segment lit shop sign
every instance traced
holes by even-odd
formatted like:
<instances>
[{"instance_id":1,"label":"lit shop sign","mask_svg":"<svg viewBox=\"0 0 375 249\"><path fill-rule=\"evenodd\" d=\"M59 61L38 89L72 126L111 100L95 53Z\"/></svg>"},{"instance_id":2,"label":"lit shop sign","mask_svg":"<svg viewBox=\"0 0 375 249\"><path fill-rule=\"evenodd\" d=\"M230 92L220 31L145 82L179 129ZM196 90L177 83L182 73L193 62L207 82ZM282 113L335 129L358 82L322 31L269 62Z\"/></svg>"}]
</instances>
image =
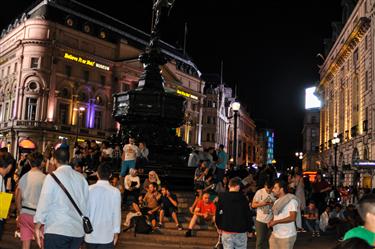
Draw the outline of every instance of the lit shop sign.
<instances>
[{"instance_id":1,"label":"lit shop sign","mask_svg":"<svg viewBox=\"0 0 375 249\"><path fill-rule=\"evenodd\" d=\"M185 97L191 98L197 100L198 100L198 97L189 93L179 90L176 90L176 93Z\"/></svg>"},{"instance_id":2,"label":"lit shop sign","mask_svg":"<svg viewBox=\"0 0 375 249\"><path fill-rule=\"evenodd\" d=\"M109 71L110 69L110 67L106 65L101 64L92 60L82 58L82 57L71 55L73 54L65 53L64 56L65 59L70 60L86 65L99 68L105 70Z\"/></svg>"},{"instance_id":3,"label":"lit shop sign","mask_svg":"<svg viewBox=\"0 0 375 249\"><path fill-rule=\"evenodd\" d=\"M354 164L354 166L361 167L375 167L375 161L355 161Z\"/></svg>"}]
</instances>

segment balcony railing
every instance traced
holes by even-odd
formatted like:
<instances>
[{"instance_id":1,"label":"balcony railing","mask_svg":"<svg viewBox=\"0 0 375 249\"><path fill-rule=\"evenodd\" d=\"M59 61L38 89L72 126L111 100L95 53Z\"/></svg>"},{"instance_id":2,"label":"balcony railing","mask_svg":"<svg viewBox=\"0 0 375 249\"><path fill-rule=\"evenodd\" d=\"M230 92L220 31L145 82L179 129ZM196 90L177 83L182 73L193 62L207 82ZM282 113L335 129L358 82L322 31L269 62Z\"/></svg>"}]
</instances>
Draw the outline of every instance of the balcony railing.
<instances>
[{"instance_id":1,"label":"balcony railing","mask_svg":"<svg viewBox=\"0 0 375 249\"><path fill-rule=\"evenodd\" d=\"M30 130L39 129L50 130L54 131L67 133L76 134L77 130L77 126L65 125L56 124L51 122L36 121L26 120L14 120L12 121L4 122L0 122L0 129L7 129L11 128L16 129L32 129ZM102 138L108 137L117 131L114 129L105 130L99 129L92 129L80 127L78 132L83 135L104 137Z\"/></svg>"}]
</instances>

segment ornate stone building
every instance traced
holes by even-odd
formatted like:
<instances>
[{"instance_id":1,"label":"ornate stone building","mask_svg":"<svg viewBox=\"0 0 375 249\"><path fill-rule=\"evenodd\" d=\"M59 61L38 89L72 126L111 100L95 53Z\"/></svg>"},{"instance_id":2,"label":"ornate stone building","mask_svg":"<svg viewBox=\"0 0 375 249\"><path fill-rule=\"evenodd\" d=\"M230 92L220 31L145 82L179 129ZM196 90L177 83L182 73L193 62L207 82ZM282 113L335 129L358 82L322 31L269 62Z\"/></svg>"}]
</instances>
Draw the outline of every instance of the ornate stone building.
<instances>
[{"instance_id":1,"label":"ornate stone building","mask_svg":"<svg viewBox=\"0 0 375 249\"><path fill-rule=\"evenodd\" d=\"M148 34L76 1L40 0L2 31L0 39L0 132L1 146L7 146L15 155L22 140L28 142L21 145L43 151L48 140L55 144L60 138L66 138L72 148L75 140L93 139L101 141L111 135L119 126L112 120L112 93L134 88L143 69L137 58L144 49L149 39ZM200 72L194 64L176 48L161 41L162 52L168 57L168 62L162 69L166 90L186 97L186 123L176 131L189 145L199 145L201 141L203 92L204 84L200 77Z\"/></svg>"},{"instance_id":2,"label":"ornate stone building","mask_svg":"<svg viewBox=\"0 0 375 249\"><path fill-rule=\"evenodd\" d=\"M354 165L360 160L375 160L374 124L375 112L374 57L374 0L359 0L349 16L347 8L344 8L343 20L346 21L341 31L335 36L328 54L320 70L320 82L318 90L322 103L320 118L320 166L332 173L335 162L334 147L331 142L336 132L340 140L337 153L337 162L339 174L338 183L351 186L354 182L355 170L359 169ZM361 185L367 186L370 179L370 171L360 169L356 172L361 173Z\"/></svg>"}]
</instances>

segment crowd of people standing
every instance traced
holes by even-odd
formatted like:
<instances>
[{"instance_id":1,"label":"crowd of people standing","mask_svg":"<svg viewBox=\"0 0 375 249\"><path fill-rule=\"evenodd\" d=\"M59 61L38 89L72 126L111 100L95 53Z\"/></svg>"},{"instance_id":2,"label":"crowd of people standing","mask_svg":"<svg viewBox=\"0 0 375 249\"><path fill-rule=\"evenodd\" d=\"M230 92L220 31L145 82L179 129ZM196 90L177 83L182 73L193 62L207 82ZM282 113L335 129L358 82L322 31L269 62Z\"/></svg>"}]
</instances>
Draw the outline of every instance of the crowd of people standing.
<instances>
[{"instance_id":1,"label":"crowd of people standing","mask_svg":"<svg viewBox=\"0 0 375 249\"><path fill-rule=\"evenodd\" d=\"M5 149L0 149L0 191L15 192L17 224L24 249L30 248L31 243L34 239L41 248L79 248L84 242L88 248L113 248L123 227L125 231L131 228L145 233L157 232L164 227L164 217L171 217L179 231L184 229L178 215L179 211L178 198L171 188L153 171L147 172L145 180L138 175L144 175L144 167L148 162L149 152L144 142L137 143L131 138L123 147L105 142L100 146L94 141L88 141L74 147L73 157L69 156L69 148L64 140L56 150L49 142L44 153L34 152L27 155L22 154L17 163ZM343 242L338 245L365 241L370 247L375 245L375 198L372 193L354 198L344 198L338 202L333 188L319 171L313 182L303 176L301 170L297 168L290 172L278 175L274 167L269 165L256 169L249 167L236 167L229 162L223 145L216 150L212 148L201 151L193 151L190 156L188 166L195 167L194 182L195 199L189 209L191 218L185 232L186 237L195 236L194 228L197 223L207 223L216 227L224 249L246 249L248 238L256 237L256 248L293 248L299 232L309 231L313 237L319 237L321 233L333 233ZM83 226L86 216L94 231L88 232ZM0 239L3 231L4 220L0 220ZM125 223L121 224L122 210L126 213ZM89 177L97 179L89 186ZM141 224L145 224L146 231L141 231ZM114 170L120 172L119 176L113 174Z\"/></svg>"}]
</instances>

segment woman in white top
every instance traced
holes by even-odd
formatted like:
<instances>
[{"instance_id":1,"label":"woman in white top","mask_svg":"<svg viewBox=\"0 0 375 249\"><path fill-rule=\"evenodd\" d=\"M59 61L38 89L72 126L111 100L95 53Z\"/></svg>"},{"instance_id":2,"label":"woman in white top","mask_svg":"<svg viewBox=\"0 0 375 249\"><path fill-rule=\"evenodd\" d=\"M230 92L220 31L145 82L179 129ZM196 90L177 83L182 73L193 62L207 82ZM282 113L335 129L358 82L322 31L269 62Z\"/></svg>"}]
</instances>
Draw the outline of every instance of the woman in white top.
<instances>
[{"instance_id":1,"label":"woman in white top","mask_svg":"<svg viewBox=\"0 0 375 249\"><path fill-rule=\"evenodd\" d=\"M125 205L127 204L127 200L128 196L133 196L134 200L137 200L140 190L140 179L138 175L137 177L137 170L132 168L131 168L128 175L126 175L124 182L125 189L124 194L124 199L123 201Z\"/></svg>"}]
</instances>

